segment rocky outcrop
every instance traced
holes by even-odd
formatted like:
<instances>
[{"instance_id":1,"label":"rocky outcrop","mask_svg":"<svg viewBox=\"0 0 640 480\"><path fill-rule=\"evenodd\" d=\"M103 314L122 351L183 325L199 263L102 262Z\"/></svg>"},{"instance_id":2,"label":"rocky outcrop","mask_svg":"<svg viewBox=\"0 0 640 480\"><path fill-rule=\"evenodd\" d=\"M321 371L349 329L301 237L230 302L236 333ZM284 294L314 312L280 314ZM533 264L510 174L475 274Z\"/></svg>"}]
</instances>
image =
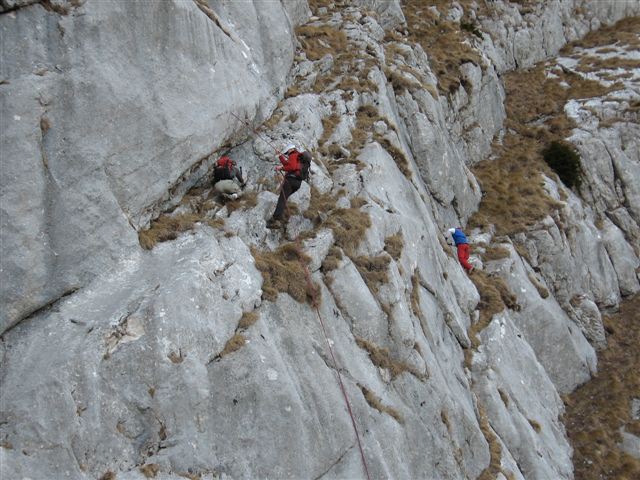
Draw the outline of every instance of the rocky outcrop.
<instances>
[{"instance_id":1,"label":"rocky outcrop","mask_svg":"<svg viewBox=\"0 0 640 480\"><path fill-rule=\"evenodd\" d=\"M210 153L239 140L246 132L230 112L249 119L268 117L284 87L294 50L293 29L308 13L293 2L232 3L210 7L205 0L164 2L160 5L120 1L77 2L66 16L39 3L0 16L3 37L21 40L5 42L0 73L2 98L2 273L12 281L2 281L2 331L39 308L82 286L137 248L136 229L146 225L156 204L182 191L208 170Z\"/></svg>"},{"instance_id":2,"label":"rocky outcrop","mask_svg":"<svg viewBox=\"0 0 640 480\"><path fill-rule=\"evenodd\" d=\"M486 302L445 243L443 231L452 224L464 224L480 202L481 191L468 166L487 156L506 119L499 73L555 53L566 40L632 12L633 3L605 2L569 20L574 3L557 2L525 14L512 5L494 1L505 18L479 20L494 36L478 39L485 64L464 63L464 86L439 96L427 51L384 33L404 21L399 3L362 0L357 6L319 8L307 27L341 30L346 44L315 59L295 47L292 27L311 14L303 2L166 2L156 8L143 3L86 2L65 16L35 4L0 16L0 24L10 36L27 36L21 51L8 49L2 67L3 156L9 159L2 171L2 274L5 311L1 366L0 469L6 478L109 478L140 479L153 470L161 478L283 478L362 478L363 464L337 376L344 384L372 478L476 478L489 470L508 478L572 478L571 450L558 417L564 408L559 396L587 380L596 368L595 350L604 340L599 307L615 307L622 295L638 291L637 258L632 241L634 216L627 208L634 191L628 181L596 183L587 177L584 192L592 190L596 205L587 206L575 194L548 178L547 191L564 207L527 232L500 240L508 256L484 262L484 275L503 283L513 296L511 308L498 312L476 338L479 302ZM316 152L311 180L290 198L290 218L283 232L264 228L278 197L264 188L272 173L273 146L292 140ZM243 164L252 192L239 202L212 206L207 180L212 152L226 150ZM196 215L194 228L145 252L138 246L137 229L146 224L160 205L176 207L164 216ZM257 138L245 143L249 129L228 112L260 122L276 108L275 115ZM351 65L341 65L339 52L360 52ZM320 298L317 313L304 299ZM638 149L627 138L625 156ZM269 264L273 250L282 256ZM327 88L316 87L325 75Z\"/></svg>"}]
</instances>

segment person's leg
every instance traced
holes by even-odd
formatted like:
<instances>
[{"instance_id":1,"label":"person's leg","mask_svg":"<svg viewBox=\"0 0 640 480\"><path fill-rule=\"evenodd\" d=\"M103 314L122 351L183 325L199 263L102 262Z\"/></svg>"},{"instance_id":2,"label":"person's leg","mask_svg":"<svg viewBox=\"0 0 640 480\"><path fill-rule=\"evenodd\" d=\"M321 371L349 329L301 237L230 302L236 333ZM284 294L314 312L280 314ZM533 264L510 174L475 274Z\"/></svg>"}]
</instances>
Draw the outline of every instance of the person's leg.
<instances>
[{"instance_id":1,"label":"person's leg","mask_svg":"<svg viewBox=\"0 0 640 480\"><path fill-rule=\"evenodd\" d=\"M468 244L461 244L457 246L458 258L462 266L468 271L473 270L473 266L468 262L470 249Z\"/></svg>"},{"instance_id":2,"label":"person's leg","mask_svg":"<svg viewBox=\"0 0 640 480\"><path fill-rule=\"evenodd\" d=\"M276 208L272 217L272 220L282 220L284 212L288 198L300 188L301 182L300 180L294 179L289 177L285 177L281 189Z\"/></svg>"}]
</instances>

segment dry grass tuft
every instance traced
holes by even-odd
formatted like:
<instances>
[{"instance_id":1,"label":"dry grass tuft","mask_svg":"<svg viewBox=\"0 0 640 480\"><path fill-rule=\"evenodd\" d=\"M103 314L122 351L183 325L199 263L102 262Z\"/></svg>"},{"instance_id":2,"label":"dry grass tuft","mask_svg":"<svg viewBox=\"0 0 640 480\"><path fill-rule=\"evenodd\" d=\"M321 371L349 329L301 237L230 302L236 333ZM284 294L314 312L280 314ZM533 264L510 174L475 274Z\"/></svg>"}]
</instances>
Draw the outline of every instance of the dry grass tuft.
<instances>
[{"instance_id":1,"label":"dry grass tuft","mask_svg":"<svg viewBox=\"0 0 640 480\"><path fill-rule=\"evenodd\" d=\"M378 397L370 390L363 386L360 386L362 392L367 402L371 407L376 409L381 413L385 413L389 415L396 420L399 424L404 424L404 420L400 413L395 409L391 407L384 405L379 397Z\"/></svg>"},{"instance_id":2,"label":"dry grass tuft","mask_svg":"<svg viewBox=\"0 0 640 480\"><path fill-rule=\"evenodd\" d=\"M577 47L584 48L594 48L606 45L610 45L618 43L635 47L640 47L640 40L636 34L640 29L640 17L629 17L622 20L611 26L598 29L591 32L581 39L566 45L561 51L562 54L567 54Z\"/></svg>"},{"instance_id":3,"label":"dry grass tuft","mask_svg":"<svg viewBox=\"0 0 640 480\"><path fill-rule=\"evenodd\" d=\"M397 360L392 358L387 348L379 347L370 342L361 338L356 338L356 342L359 347L367 351L372 362L372 363L378 367L389 371L392 380L405 372L410 374L422 381L426 380L427 376L412 366L403 361Z\"/></svg>"},{"instance_id":4,"label":"dry grass tuft","mask_svg":"<svg viewBox=\"0 0 640 480\"><path fill-rule=\"evenodd\" d=\"M480 311L480 317L478 321L470 326L468 333L471 343L472 348L465 350L465 365L470 368L473 352L473 350L477 349L480 344L480 339L478 335L481 331L489 325L493 316L507 308L519 311L520 307L517 303L517 298L509 289L503 279L497 276L487 274L483 271L475 271L471 278L480 294L480 301L478 307Z\"/></svg>"},{"instance_id":5,"label":"dry grass tuft","mask_svg":"<svg viewBox=\"0 0 640 480\"><path fill-rule=\"evenodd\" d=\"M371 220L369 214L359 209L367 203L362 199L352 198L350 208L336 208L337 197L329 193L322 193L312 187L310 204L307 210L303 213L304 217L312 221L316 230L323 227L332 229L336 246L341 248L349 256L353 256L366 231L371 225Z\"/></svg>"},{"instance_id":6,"label":"dry grass tuft","mask_svg":"<svg viewBox=\"0 0 640 480\"><path fill-rule=\"evenodd\" d=\"M325 144L328 140L335 130L340 121L340 117L335 114L331 114L331 115L322 119L323 132L318 144L321 146Z\"/></svg>"},{"instance_id":7,"label":"dry grass tuft","mask_svg":"<svg viewBox=\"0 0 640 480\"><path fill-rule=\"evenodd\" d=\"M342 251L338 247L332 246L329 251L324 260L322 264L322 269L323 273L327 273L338 268L343 257Z\"/></svg>"},{"instance_id":8,"label":"dry grass tuft","mask_svg":"<svg viewBox=\"0 0 640 480\"><path fill-rule=\"evenodd\" d=\"M531 419L527 419L532 428L538 433L540 433L542 429L542 427L538 421Z\"/></svg>"},{"instance_id":9,"label":"dry grass tuft","mask_svg":"<svg viewBox=\"0 0 640 480\"><path fill-rule=\"evenodd\" d=\"M221 358L238 350L243 347L246 343L246 339L241 333L236 333L227 341L223 349L217 357L217 358Z\"/></svg>"},{"instance_id":10,"label":"dry grass tuft","mask_svg":"<svg viewBox=\"0 0 640 480\"><path fill-rule=\"evenodd\" d=\"M259 318L259 313L254 310L250 312L244 312L238 324L238 329L246 330L251 326L256 323Z\"/></svg>"},{"instance_id":11,"label":"dry grass tuft","mask_svg":"<svg viewBox=\"0 0 640 480\"><path fill-rule=\"evenodd\" d=\"M113 471L107 471L98 479L101 480L116 480L117 476L116 475Z\"/></svg>"},{"instance_id":12,"label":"dry grass tuft","mask_svg":"<svg viewBox=\"0 0 640 480\"><path fill-rule=\"evenodd\" d=\"M158 473L160 469L159 465L155 464L147 464L139 468L140 472L147 478L155 478Z\"/></svg>"},{"instance_id":13,"label":"dry grass tuft","mask_svg":"<svg viewBox=\"0 0 640 480\"><path fill-rule=\"evenodd\" d=\"M140 231L138 234L140 246L147 250L152 249L157 243L176 239L179 233L192 229L196 223L201 219L197 214L182 214L174 216L163 215L152 221L149 229Z\"/></svg>"},{"instance_id":14,"label":"dry grass tuft","mask_svg":"<svg viewBox=\"0 0 640 480\"><path fill-rule=\"evenodd\" d=\"M502 449L497 437L490 426L487 415L483 407L480 404L478 407L480 428L485 438L489 445L490 451L490 465L479 475L478 480L492 480L497 478L498 474L502 472L501 465Z\"/></svg>"},{"instance_id":15,"label":"dry grass tuft","mask_svg":"<svg viewBox=\"0 0 640 480\"><path fill-rule=\"evenodd\" d=\"M409 162L407 158L401 150L391 143L388 139L383 137L380 135L375 135L374 138L390 155L393 159L400 170L407 178L411 179L411 170L409 166Z\"/></svg>"},{"instance_id":16,"label":"dry grass tuft","mask_svg":"<svg viewBox=\"0 0 640 480\"><path fill-rule=\"evenodd\" d=\"M510 401L508 395L502 389L498 389L498 392L500 396L503 403L504 403L505 407L508 407L510 403Z\"/></svg>"},{"instance_id":17,"label":"dry grass tuft","mask_svg":"<svg viewBox=\"0 0 640 480\"><path fill-rule=\"evenodd\" d=\"M396 70L389 68L385 68L384 72L387 79L391 84L395 93L400 94L407 90L410 92L422 87L422 84L416 79L414 80L407 76L403 75L402 70Z\"/></svg>"},{"instance_id":18,"label":"dry grass tuft","mask_svg":"<svg viewBox=\"0 0 640 480\"><path fill-rule=\"evenodd\" d=\"M460 28L458 24L436 15L426 8L426 4L421 0L406 0L403 4L403 11L407 20L409 33L409 39L420 44L429 55L433 70L438 78L438 87L441 93L448 94L458 89L461 84L460 65L469 62L479 65L483 65L480 54L469 44L477 34L474 28L465 30ZM446 13L449 2L439 1L431 3L439 7L442 14Z\"/></svg>"},{"instance_id":19,"label":"dry grass tuft","mask_svg":"<svg viewBox=\"0 0 640 480\"><path fill-rule=\"evenodd\" d=\"M399 232L386 238L384 242L384 250L396 261L400 260L404 246L403 236L400 230Z\"/></svg>"},{"instance_id":20,"label":"dry grass tuft","mask_svg":"<svg viewBox=\"0 0 640 480\"><path fill-rule=\"evenodd\" d=\"M379 255L381 256L371 257L359 256L354 258L353 261L356 267L365 281L370 290L374 293L378 292L380 285L388 282L388 267L391 260L388 255Z\"/></svg>"},{"instance_id":21,"label":"dry grass tuft","mask_svg":"<svg viewBox=\"0 0 640 480\"><path fill-rule=\"evenodd\" d=\"M361 209L352 207L347 209L335 209L327 220L326 225L332 228L336 245L338 246L350 256L353 256L360 242L364 237L366 231L371 225L371 220L369 214L360 210Z\"/></svg>"},{"instance_id":22,"label":"dry grass tuft","mask_svg":"<svg viewBox=\"0 0 640 480\"><path fill-rule=\"evenodd\" d=\"M538 292L540 296L544 299L548 298L550 294L547 288L538 280L536 276L529 272L528 277L532 284L534 285Z\"/></svg>"},{"instance_id":23,"label":"dry grass tuft","mask_svg":"<svg viewBox=\"0 0 640 480\"><path fill-rule=\"evenodd\" d=\"M626 431L640 436L640 421L634 420L631 415L631 400L639 396L640 386L640 298L637 294L622 304L620 313L604 318L605 329L608 333L608 347L598 354L598 374L565 398L566 409L564 419L568 435L574 449L573 459L575 471L575 477L584 480L594 480L603 478L628 479L640 478L640 461L621 451L618 446L621 439L620 431L623 427Z\"/></svg>"},{"instance_id":24,"label":"dry grass tuft","mask_svg":"<svg viewBox=\"0 0 640 480\"><path fill-rule=\"evenodd\" d=\"M281 245L275 252L262 252L252 248L252 253L256 261L256 267L261 271L263 278L263 298L270 301L275 301L279 292L287 293L298 302L312 304L319 299L320 291L318 285L310 284L305 271L305 267L310 261L309 257L303 253L298 245L291 243Z\"/></svg>"},{"instance_id":25,"label":"dry grass tuft","mask_svg":"<svg viewBox=\"0 0 640 480\"><path fill-rule=\"evenodd\" d=\"M469 226L483 228L494 223L498 235L506 235L528 230L553 211L563 206L548 196L544 188L541 173L552 174L550 170L542 160L540 154L540 145L533 139L509 134L504 140L504 145L498 149L499 159L480 162L473 170L483 190L483 197L479 209L469 221Z\"/></svg>"},{"instance_id":26,"label":"dry grass tuft","mask_svg":"<svg viewBox=\"0 0 640 480\"><path fill-rule=\"evenodd\" d=\"M453 433L452 432L452 429L450 419L447 410L443 409L440 413L441 418L442 422L446 427L449 434Z\"/></svg>"},{"instance_id":27,"label":"dry grass tuft","mask_svg":"<svg viewBox=\"0 0 640 480\"><path fill-rule=\"evenodd\" d=\"M321 59L324 55L347 50L347 39L346 34L327 25L317 26L305 25L296 28L296 34L308 58L313 61Z\"/></svg>"},{"instance_id":28,"label":"dry grass tuft","mask_svg":"<svg viewBox=\"0 0 640 480\"><path fill-rule=\"evenodd\" d=\"M502 246L489 245L485 247L485 252L481 254L482 259L485 263L487 261L498 260L510 257L510 253L508 249Z\"/></svg>"},{"instance_id":29,"label":"dry grass tuft","mask_svg":"<svg viewBox=\"0 0 640 480\"><path fill-rule=\"evenodd\" d=\"M177 351L179 352L172 351L168 356L171 362L175 364L179 364L183 362L185 357L184 355L183 357L181 350Z\"/></svg>"},{"instance_id":30,"label":"dry grass tuft","mask_svg":"<svg viewBox=\"0 0 640 480\"><path fill-rule=\"evenodd\" d=\"M412 289L410 297L412 310L415 316L424 321L423 314L420 304L419 292L420 286L419 274L417 270L416 270L411 277Z\"/></svg>"}]
</instances>

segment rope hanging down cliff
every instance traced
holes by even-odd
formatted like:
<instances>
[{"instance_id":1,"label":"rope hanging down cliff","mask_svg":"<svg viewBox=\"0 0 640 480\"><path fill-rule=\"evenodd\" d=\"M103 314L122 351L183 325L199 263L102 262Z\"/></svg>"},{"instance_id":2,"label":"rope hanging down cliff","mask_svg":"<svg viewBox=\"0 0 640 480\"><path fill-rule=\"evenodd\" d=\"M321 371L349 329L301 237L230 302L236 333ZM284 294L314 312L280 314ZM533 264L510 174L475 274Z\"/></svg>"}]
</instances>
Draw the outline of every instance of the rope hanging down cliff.
<instances>
[{"instance_id":1,"label":"rope hanging down cliff","mask_svg":"<svg viewBox=\"0 0 640 480\"><path fill-rule=\"evenodd\" d=\"M319 310L319 303L316 289L313 284L310 273L307 266L302 260L303 256L302 247L298 238L295 242L297 252L297 256L305 274L305 279L307 283L307 291L310 292L312 299L312 305L316 312L323 334L328 349L330 353L338 381L352 424L355 433L364 470L367 480L371 480L362 444L355 419L340 372L340 368L334 354L331 344L327 335L326 329ZM285 197L285 207L288 213L287 199Z\"/></svg>"},{"instance_id":2,"label":"rope hanging down cliff","mask_svg":"<svg viewBox=\"0 0 640 480\"><path fill-rule=\"evenodd\" d=\"M296 241L296 247L298 250L298 257L305 274L308 290L311 294L312 298L312 305L315 310L322 329L323 335L332 359L337 376L338 381L352 424L356 437L360 453L363 466L367 480L370 480L368 468L356 422L340 372L340 368L335 357L331 344L327 335L326 329L319 310L319 303L317 299L316 289L314 288L310 273L305 263L301 261L302 255L302 249L297 239Z\"/></svg>"}]
</instances>

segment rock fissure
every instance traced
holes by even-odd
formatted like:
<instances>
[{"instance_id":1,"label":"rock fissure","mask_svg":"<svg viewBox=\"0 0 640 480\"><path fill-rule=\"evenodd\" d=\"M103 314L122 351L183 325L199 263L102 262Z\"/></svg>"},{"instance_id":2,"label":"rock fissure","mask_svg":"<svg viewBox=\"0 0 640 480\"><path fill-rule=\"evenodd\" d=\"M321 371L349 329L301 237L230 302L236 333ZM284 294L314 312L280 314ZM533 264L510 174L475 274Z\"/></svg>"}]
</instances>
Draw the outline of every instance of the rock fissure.
<instances>
[{"instance_id":1,"label":"rock fissure","mask_svg":"<svg viewBox=\"0 0 640 480\"><path fill-rule=\"evenodd\" d=\"M341 462L344 458L355 446L355 444L353 444L347 448L335 461L330 464L328 468L325 469L322 473L317 476L313 477L314 479L315 480L320 480L324 477L337 465Z\"/></svg>"}]
</instances>

